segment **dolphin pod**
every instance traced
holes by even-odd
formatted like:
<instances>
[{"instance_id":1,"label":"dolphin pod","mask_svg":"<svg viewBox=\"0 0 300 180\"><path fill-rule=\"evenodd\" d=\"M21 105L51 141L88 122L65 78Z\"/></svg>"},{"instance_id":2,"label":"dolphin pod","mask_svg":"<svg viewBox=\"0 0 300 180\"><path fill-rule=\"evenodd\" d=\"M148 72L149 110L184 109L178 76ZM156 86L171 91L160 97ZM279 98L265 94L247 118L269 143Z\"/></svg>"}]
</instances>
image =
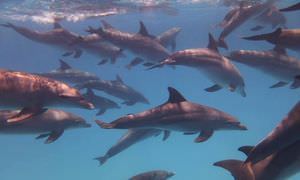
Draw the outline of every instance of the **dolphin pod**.
<instances>
[{"instance_id":1,"label":"dolphin pod","mask_svg":"<svg viewBox=\"0 0 300 180\"><path fill-rule=\"evenodd\" d=\"M213 108L198 104L193 103L186 100L176 89L170 87L168 88L169 94L169 98L167 102L154 108L148 110L137 114L131 114L121 117L114 121L110 123L106 123L97 119L96 123L100 126L105 129L120 129L143 128L151 128L164 130L168 134L172 131L177 131L182 132L186 135L199 133L198 137L195 140L196 143L203 142L209 139L213 135L214 131L219 130L246 130L248 129L244 126L232 116L219 110Z\"/></svg>"}]
</instances>

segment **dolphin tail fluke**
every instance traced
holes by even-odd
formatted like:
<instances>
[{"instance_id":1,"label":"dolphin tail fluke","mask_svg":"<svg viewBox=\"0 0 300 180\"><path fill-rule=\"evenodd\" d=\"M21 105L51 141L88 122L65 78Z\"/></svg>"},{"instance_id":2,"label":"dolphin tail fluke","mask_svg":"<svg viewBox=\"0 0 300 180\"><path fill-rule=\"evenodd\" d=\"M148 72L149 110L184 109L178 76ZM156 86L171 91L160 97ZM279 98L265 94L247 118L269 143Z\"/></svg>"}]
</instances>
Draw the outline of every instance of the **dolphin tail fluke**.
<instances>
[{"instance_id":1,"label":"dolphin tail fluke","mask_svg":"<svg viewBox=\"0 0 300 180\"><path fill-rule=\"evenodd\" d=\"M255 180L255 178L253 174L252 170L249 164L243 164L243 162L238 160L223 160L225 161L221 161L214 163L214 167L215 166L221 167L229 171L235 179L236 180Z\"/></svg>"},{"instance_id":2,"label":"dolphin tail fluke","mask_svg":"<svg viewBox=\"0 0 300 180\"><path fill-rule=\"evenodd\" d=\"M106 129L110 129L114 128L114 125L110 123L106 123L106 122L99 120L94 121L97 122L95 123L101 127L101 128Z\"/></svg>"},{"instance_id":3,"label":"dolphin tail fluke","mask_svg":"<svg viewBox=\"0 0 300 180\"><path fill-rule=\"evenodd\" d=\"M278 29L271 33L264 34L252 36L246 37L241 37L246 40L259 41L263 40L270 41L276 41L276 40L280 34L281 34L282 30L283 29L279 28Z\"/></svg>"},{"instance_id":4,"label":"dolphin tail fluke","mask_svg":"<svg viewBox=\"0 0 300 180\"><path fill-rule=\"evenodd\" d=\"M225 43L225 39L221 38L220 40L219 38L218 45L220 47L226 49L228 49L228 46L226 42Z\"/></svg>"},{"instance_id":5,"label":"dolphin tail fluke","mask_svg":"<svg viewBox=\"0 0 300 180\"><path fill-rule=\"evenodd\" d=\"M103 157L98 157L93 159L99 161L99 165L102 166L108 159L108 157L106 156L101 156Z\"/></svg>"}]
</instances>

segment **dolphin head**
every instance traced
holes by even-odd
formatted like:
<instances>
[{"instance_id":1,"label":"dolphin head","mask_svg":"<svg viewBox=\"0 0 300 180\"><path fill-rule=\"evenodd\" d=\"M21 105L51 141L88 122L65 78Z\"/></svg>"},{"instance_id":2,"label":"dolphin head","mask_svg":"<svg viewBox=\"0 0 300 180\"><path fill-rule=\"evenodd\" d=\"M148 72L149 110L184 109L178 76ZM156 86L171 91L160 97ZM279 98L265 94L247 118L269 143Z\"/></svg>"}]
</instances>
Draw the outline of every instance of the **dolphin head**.
<instances>
[{"instance_id":1,"label":"dolphin head","mask_svg":"<svg viewBox=\"0 0 300 180\"><path fill-rule=\"evenodd\" d=\"M91 124L87 123L84 119L78 116L72 114L68 120L69 128L90 128L91 126Z\"/></svg>"},{"instance_id":2,"label":"dolphin head","mask_svg":"<svg viewBox=\"0 0 300 180\"><path fill-rule=\"evenodd\" d=\"M222 129L231 130L247 130L246 126L242 125L236 118L228 114L224 114L226 113L223 114L221 119L222 119L221 123Z\"/></svg>"}]
</instances>

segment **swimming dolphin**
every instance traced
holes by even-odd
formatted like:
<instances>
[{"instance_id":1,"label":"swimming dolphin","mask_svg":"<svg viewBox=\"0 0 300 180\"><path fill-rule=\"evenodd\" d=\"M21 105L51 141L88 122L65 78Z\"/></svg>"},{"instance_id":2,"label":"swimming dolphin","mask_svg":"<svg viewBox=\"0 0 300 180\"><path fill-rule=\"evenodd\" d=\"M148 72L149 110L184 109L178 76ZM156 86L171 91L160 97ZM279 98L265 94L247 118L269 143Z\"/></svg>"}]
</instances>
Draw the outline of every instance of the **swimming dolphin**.
<instances>
[{"instance_id":1,"label":"swimming dolphin","mask_svg":"<svg viewBox=\"0 0 300 180\"><path fill-rule=\"evenodd\" d=\"M71 113L66 112L60 110L50 109L40 114L30 118L25 122L19 123L21 124L7 125L5 121L7 118L18 115L21 112L18 110L6 110L0 111L0 134L37 134L42 133L35 139L39 139L48 137L45 143L47 144L51 143L55 141L63 134L65 130L73 128L87 128L92 126L87 123L84 119Z\"/></svg>"},{"instance_id":2,"label":"swimming dolphin","mask_svg":"<svg viewBox=\"0 0 300 180\"><path fill-rule=\"evenodd\" d=\"M44 107L59 106L66 107L66 106L82 108L89 109L93 109L94 107L91 103L85 100L81 95L78 90L75 89L62 82L24 72L19 72L7 70L0 70L0 108L23 108L20 113L12 117L7 120L8 123L22 122L31 117L39 114L45 111Z\"/></svg>"},{"instance_id":3,"label":"swimming dolphin","mask_svg":"<svg viewBox=\"0 0 300 180\"><path fill-rule=\"evenodd\" d=\"M195 140L197 143L206 141L213 135L214 131L219 130L246 130L246 127L240 124L235 118L230 115L216 109L202 105L193 103L186 100L176 89L170 87L168 88L169 94L169 98L167 102L161 105L143 112L136 114L130 114L122 117L110 123L106 123L96 119L96 123L100 126L105 129L120 129L143 128L152 128L165 130L164 131L169 134L171 130L172 131L178 131L182 132L186 135L200 133L198 137Z\"/></svg>"},{"instance_id":4,"label":"swimming dolphin","mask_svg":"<svg viewBox=\"0 0 300 180\"><path fill-rule=\"evenodd\" d=\"M131 180L166 180L170 178L175 175L175 173L162 170L153 170L155 171L151 171L139 174L134 176L128 179Z\"/></svg>"},{"instance_id":5,"label":"swimming dolphin","mask_svg":"<svg viewBox=\"0 0 300 180\"><path fill-rule=\"evenodd\" d=\"M300 155L300 141L298 141L279 151L274 153L263 160L255 164L249 165L251 164L244 164L243 161L237 160L228 160L220 161L213 164L226 169L234 176L235 180L270 180L287 179L292 176L299 172L300 165L299 161ZM254 147L250 146L243 146L238 149L243 152L248 156L251 151Z\"/></svg>"},{"instance_id":6,"label":"swimming dolphin","mask_svg":"<svg viewBox=\"0 0 300 180\"><path fill-rule=\"evenodd\" d=\"M294 79L294 80L291 86L292 89L295 89L300 87L300 75L297 75Z\"/></svg>"},{"instance_id":7,"label":"swimming dolphin","mask_svg":"<svg viewBox=\"0 0 300 180\"><path fill-rule=\"evenodd\" d=\"M257 17L254 19L261 24L270 24L273 29L279 26L282 27L286 28L287 19L286 18L278 9L276 6L272 5L271 7L266 10L261 14ZM262 26L259 30L264 28L264 26Z\"/></svg>"},{"instance_id":8,"label":"swimming dolphin","mask_svg":"<svg viewBox=\"0 0 300 180\"><path fill-rule=\"evenodd\" d=\"M240 3L240 7L234 11L230 11L230 15L228 15L227 20L227 22L224 27L219 37L218 45L221 47L228 49L228 46L225 41L225 38L231 33L251 18L260 14L272 6L277 0L268 0L264 3L257 3L253 5L247 5L243 2Z\"/></svg>"},{"instance_id":9,"label":"swimming dolphin","mask_svg":"<svg viewBox=\"0 0 300 180\"><path fill-rule=\"evenodd\" d=\"M300 52L300 29L283 29L279 28L274 31L275 32L270 33L252 36L247 37L243 37L243 39L257 41L266 41L275 45L280 46L283 48L287 48L292 50Z\"/></svg>"},{"instance_id":10,"label":"swimming dolphin","mask_svg":"<svg viewBox=\"0 0 300 180\"><path fill-rule=\"evenodd\" d=\"M181 28L177 27L173 27L175 28L172 28L164 32L155 38L161 43L159 44L161 44L165 47L171 46L171 50L174 51L176 48L176 38L180 32L181 30Z\"/></svg>"},{"instance_id":11,"label":"swimming dolphin","mask_svg":"<svg viewBox=\"0 0 300 180\"><path fill-rule=\"evenodd\" d=\"M89 88L87 88L87 92L84 94L83 95L84 98L90 102L95 106L95 108L99 109L98 113L95 115L101 115L105 113L108 109L112 109L115 108L119 109L120 107L117 103L107 98L94 94L93 90Z\"/></svg>"},{"instance_id":12,"label":"swimming dolphin","mask_svg":"<svg viewBox=\"0 0 300 180\"><path fill-rule=\"evenodd\" d=\"M106 93L124 100L123 104L130 106L131 106L139 102L142 103L149 104L149 101L139 92L135 90L131 87L125 84L121 77L117 75L116 80L109 81L101 80L103 79L97 80L92 80L78 84L75 86L79 89L89 88L92 89L105 92Z\"/></svg>"},{"instance_id":13,"label":"swimming dolphin","mask_svg":"<svg viewBox=\"0 0 300 180\"><path fill-rule=\"evenodd\" d=\"M105 155L94 159L97 160L101 163L99 164L102 165L109 159L114 156L118 154L135 144L149 138L155 136L159 136L157 135L161 134L161 130L155 129L129 129L118 141L118 142L107 151ZM166 140L167 136L166 137L165 135L164 140Z\"/></svg>"},{"instance_id":14,"label":"swimming dolphin","mask_svg":"<svg viewBox=\"0 0 300 180\"><path fill-rule=\"evenodd\" d=\"M246 94L244 88L245 86L244 81L240 73L236 67L225 57L221 55L218 51L216 42L213 38L211 34L209 34L209 43L207 47L208 48L189 49L178 51L168 57L168 58L157 65L148 68L151 69L165 65L181 65L195 68L199 70L204 72L215 84L211 87L204 89L208 92L214 92L219 90L223 88L228 88L231 92L235 91L239 93L245 98Z\"/></svg>"},{"instance_id":15,"label":"swimming dolphin","mask_svg":"<svg viewBox=\"0 0 300 180\"><path fill-rule=\"evenodd\" d=\"M272 88L276 88L285 86L289 83L294 81L294 77L300 73L300 60L292 57L288 56L284 48L276 47L272 50L264 51L244 50L232 51L228 57L228 58L232 60L246 65L252 67L272 76L279 81L275 84L270 87Z\"/></svg>"},{"instance_id":16,"label":"swimming dolphin","mask_svg":"<svg viewBox=\"0 0 300 180\"><path fill-rule=\"evenodd\" d=\"M169 54L168 50L161 44L157 41L153 35L149 34L143 22L140 22L140 29L138 33L133 33L123 32L119 30L118 30L108 23L106 21L102 20L103 28L95 29L91 27L86 31L90 33L95 33L99 34L102 38L109 42L113 43L115 45L124 49L128 50L144 59L149 62L156 62L160 61L168 56Z\"/></svg>"},{"instance_id":17,"label":"swimming dolphin","mask_svg":"<svg viewBox=\"0 0 300 180\"><path fill-rule=\"evenodd\" d=\"M300 10L300 3L296 3L298 4L295 4L286 8L283 8L279 10L283 12L291 11Z\"/></svg>"},{"instance_id":18,"label":"swimming dolphin","mask_svg":"<svg viewBox=\"0 0 300 180\"><path fill-rule=\"evenodd\" d=\"M248 158L246 159L245 163L249 163L254 164L259 162L263 160L274 153L284 149L285 148L300 140L299 131L300 133L300 102L298 102L288 114L277 126L272 132L253 148L249 154Z\"/></svg>"},{"instance_id":19,"label":"swimming dolphin","mask_svg":"<svg viewBox=\"0 0 300 180\"><path fill-rule=\"evenodd\" d=\"M60 59L59 61L60 63L60 67L47 73L36 73L36 74L41 76L50 78L69 83L75 83L73 84L84 82L91 80L98 80L99 78L94 74L87 72L75 69L72 68L69 64L64 61Z\"/></svg>"}]
</instances>

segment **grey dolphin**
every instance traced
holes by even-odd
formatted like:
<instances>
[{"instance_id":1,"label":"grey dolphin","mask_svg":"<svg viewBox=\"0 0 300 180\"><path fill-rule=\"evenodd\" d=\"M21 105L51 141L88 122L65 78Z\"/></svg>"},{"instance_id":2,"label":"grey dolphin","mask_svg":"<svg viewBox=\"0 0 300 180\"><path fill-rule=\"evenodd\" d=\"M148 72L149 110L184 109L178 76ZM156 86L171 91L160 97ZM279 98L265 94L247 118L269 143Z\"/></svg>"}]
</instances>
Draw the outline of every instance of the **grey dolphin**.
<instances>
[{"instance_id":1,"label":"grey dolphin","mask_svg":"<svg viewBox=\"0 0 300 180\"><path fill-rule=\"evenodd\" d=\"M60 67L47 73L36 73L36 74L41 76L50 78L69 83L74 83L74 84L83 82L91 80L98 80L99 78L94 74L87 72L79 70L72 68L69 64L64 61L60 59L59 61L60 63Z\"/></svg>"},{"instance_id":2,"label":"grey dolphin","mask_svg":"<svg viewBox=\"0 0 300 180\"><path fill-rule=\"evenodd\" d=\"M213 165L227 169L233 175L236 180L272 180L287 179L292 176L299 172L300 164L299 157L300 159L300 141L298 141L279 151L274 153L263 160L255 164L249 165L251 164L244 164L243 161L237 160L226 160L217 162ZM243 152L248 156L253 148L252 146L245 146L238 149Z\"/></svg>"},{"instance_id":3,"label":"grey dolphin","mask_svg":"<svg viewBox=\"0 0 300 180\"><path fill-rule=\"evenodd\" d=\"M153 36L149 34L143 23L144 22L140 22L140 29L138 33L133 33L123 32L119 30L118 30L105 21L102 20L103 28L95 29L94 30L91 26L87 31L91 33L95 33L99 34L102 38L124 49L128 50L137 55L140 56L147 61L152 62L156 62L160 61L168 56L169 54L168 50L156 40Z\"/></svg>"},{"instance_id":4,"label":"grey dolphin","mask_svg":"<svg viewBox=\"0 0 300 180\"><path fill-rule=\"evenodd\" d=\"M66 107L66 106L90 109L95 108L92 104L84 99L78 90L69 86L65 83L29 73L12 71L8 70L0 70L0 107L7 108L23 108L21 112L15 116L9 118L7 123L21 122L31 117L41 113L46 110L42 107L61 106Z\"/></svg>"},{"instance_id":5,"label":"grey dolphin","mask_svg":"<svg viewBox=\"0 0 300 180\"><path fill-rule=\"evenodd\" d=\"M266 41L272 44L293 50L300 52L300 29L284 29L278 28L273 32L265 34L258 35L246 37L243 37L243 39L257 41Z\"/></svg>"},{"instance_id":6,"label":"grey dolphin","mask_svg":"<svg viewBox=\"0 0 300 180\"><path fill-rule=\"evenodd\" d=\"M108 109L112 109L116 108L119 109L120 107L117 103L107 98L94 94L93 90L89 88L87 88L87 92L84 94L83 95L84 98L90 102L95 106L95 108L99 109L99 110L96 115L101 115L105 113Z\"/></svg>"},{"instance_id":7,"label":"grey dolphin","mask_svg":"<svg viewBox=\"0 0 300 180\"><path fill-rule=\"evenodd\" d=\"M225 38L231 33L247 21L251 18L262 13L263 12L275 3L278 0L268 0L264 3L257 3L253 5L245 5L244 1L243 3L242 1L239 8L234 11L234 13L232 13L233 11L230 12L231 15L228 17L228 21L224 27L224 28L219 37L219 46L224 48L228 49L228 46L225 41Z\"/></svg>"},{"instance_id":8,"label":"grey dolphin","mask_svg":"<svg viewBox=\"0 0 300 180\"><path fill-rule=\"evenodd\" d=\"M131 180L166 180L170 178L175 175L175 173L162 170L155 170L153 171L145 172L134 176L128 179Z\"/></svg>"},{"instance_id":9,"label":"grey dolphin","mask_svg":"<svg viewBox=\"0 0 300 180\"><path fill-rule=\"evenodd\" d=\"M263 160L274 153L284 149L285 148L300 140L299 131L300 133L300 102L298 102L292 109L284 119L279 123L275 129L270 133L259 143L253 148L245 162L245 163L249 163L254 164L259 162Z\"/></svg>"},{"instance_id":10,"label":"grey dolphin","mask_svg":"<svg viewBox=\"0 0 300 180\"><path fill-rule=\"evenodd\" d=\"M143 112L136 114L130 114L122 117L110 123L106 123L97 119L96 122L97 124L106 129L120 129L143 128L152 128L161 129L165 131L177 131L182 132L187 135L192 134L200 133L198 137L195 140L197 143L206 141L213 135L214 131L219 130L246 130L246 127L242 125L232 116L216 109L206 106L198 104L193 103L186 100L176 89L170 87L168 88L169 94L169 98L167 102L161 105Z\"/></svg>"},{"instance_id":11,"label":"grey dolphin","mask_svg":"<svg viewBox=\"0 0 300 180\"><path fill-rule=\"evenodd\" d=\"M135 144L149 138L154 136L158 136L161 132L161 130L155 129L129 129L118 141L118 142L107 151L105 155L94 159L97 160L101 163L99 164L102 165L109 159L114 156L118 154ZM164 141L167 137L165 135Z\"/></svg>"},{"instance_id":12,"label":"grey dolphin","mask_svg":"<svg viewBox=\"0 0 300 180\"><path fill-rule=\"evenodd\" d=\"M84 119L74 114L59 110L54 109L50 109L40 114L30 118L25 122L19 124L9 125L6 124L6 119L10 117L15 116L21 112L18 110L6 110L0 111L0 134L41 134L35 139L39 139L48 137L45 143L47 144L51 143L55 141L63 134L65 130L75 128L87 128L92 126L87 123Z\"/></svg>"},{"instance_id":13,"label":"grey dolphin","mask_svg":"<svg viewBox=\"0 0 300 180\"><path fill-rule=\"evenodd\" d=\"M279 10L283 12L291 11L300 10L300 2L298 3L297 3L293 5L286 8L283 8Z\"/></svg>"},{"instance_id":14,"label":"grey dolphin","mask_svg":"<svg viewBox=\"0 0 300 180\"><path fill-rule=\"evenodd\" d=\"M118 74L116 80L108 81L100 79L101 80L93 80L81 83L76 85L77 88L80 89L88 88L97 90L102 91L108 94L119 98L124 100L125 101L121 104L125 104L129 106L133 105L139 102L147 104L149 104L149 101L142 94L126 84L124 82L121 78Z\"/></svg>"},{"instance_id":15,"label":"grey dolphin","mask_svg":"<svg viewBox=\"0 0 300 180\"><path fill-rule=\"evenodd\" d=\"M215 83L213 86L206 89L205 90L209 92L214 92L219 90L223 88L227 88L231 91L235 91L239 93L245 98L246 94L244 88L245 86L243 78L238 70L227 58L223 56L218 52L217 44L210 33L209 35L209 43L207 47L208 48L189 49L178 51L171 55L165 60L158 64L150 68L151 69L165 65L181 65L190 67L195 68L203 72Z\"/></svg>"},{"instance_id":16,"label":"grey dolphin","mask_svg":"<svg viewBox=\"0 0 300 180\"><path fill-rule=\"evenodd\" d=\"M284 48L276 47L272 50L264 51L244 50L232 51L228 57L232 60L246 65L252 67L272 76L279 81L275 84L270 87L275 88L284 86L289 83L294 81L294 77L299 74L300 70L300 60L292 57L288 56Z\"/></svg>"}]
</instances>

